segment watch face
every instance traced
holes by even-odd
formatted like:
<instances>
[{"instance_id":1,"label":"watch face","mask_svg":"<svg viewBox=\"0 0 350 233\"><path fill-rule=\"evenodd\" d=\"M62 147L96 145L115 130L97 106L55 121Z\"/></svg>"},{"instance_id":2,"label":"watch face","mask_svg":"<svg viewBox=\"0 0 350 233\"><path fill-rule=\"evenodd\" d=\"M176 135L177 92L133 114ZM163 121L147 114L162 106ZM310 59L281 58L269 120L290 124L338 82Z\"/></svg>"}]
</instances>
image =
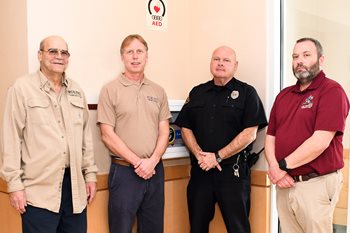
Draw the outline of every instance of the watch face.
<instances>
[{"instance_id":1,"label":"watch face","mask_svg":"<svg viewBox=\"0 0 350 233\"><path fill-rule=\"evenodd\" d=\"M222 160L222 159L218 153L217 151L215 154L216 160L219 164Z\"/></svg>"}]
</instances>

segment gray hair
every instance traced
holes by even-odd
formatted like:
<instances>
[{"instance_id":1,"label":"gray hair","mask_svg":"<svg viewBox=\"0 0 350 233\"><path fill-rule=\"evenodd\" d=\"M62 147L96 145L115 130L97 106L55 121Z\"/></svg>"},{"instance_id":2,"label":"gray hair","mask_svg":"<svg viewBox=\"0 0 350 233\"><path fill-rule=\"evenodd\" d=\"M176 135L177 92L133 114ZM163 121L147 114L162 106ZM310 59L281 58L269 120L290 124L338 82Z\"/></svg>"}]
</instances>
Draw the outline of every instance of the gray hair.
<instances>
[{"instance_id":1,"label":"gray hair","mask_svg":"<svg viewBox=\"0 0 350 233\"><path fill-rule=\"evenodd\" d=\"M309 41L313 42L316 47L318 56L319 59L323 54L323 49L321 43L316 39L308 37L304 37L304 38L299 39L295 42L298 43L300 43L305 41Z\"/></svg>"}]
</instances>

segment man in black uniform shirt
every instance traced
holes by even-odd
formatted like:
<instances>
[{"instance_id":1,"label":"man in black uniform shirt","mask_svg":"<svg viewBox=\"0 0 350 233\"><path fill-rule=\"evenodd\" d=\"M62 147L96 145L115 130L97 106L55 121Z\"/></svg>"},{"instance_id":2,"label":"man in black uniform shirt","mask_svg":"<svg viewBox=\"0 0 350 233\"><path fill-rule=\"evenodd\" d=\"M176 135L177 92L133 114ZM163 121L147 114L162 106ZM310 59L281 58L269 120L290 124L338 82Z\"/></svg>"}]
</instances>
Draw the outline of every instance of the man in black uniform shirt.
<instances>
[{"instance_id":1,"label":"man in black uniform shirt","mask_svg":"<svg viewBox=\"0 0 350 233\"><path fill-rule=\"evenodd\" d=\"M225 46L217 48L213 53L210 66L213 79L192 89L187 100L175 122L181 129L183 139L191 153L191 177L187 189L187 198L191 229L191 233L207 233L209 229L209 224L214 215L216 202L218 202L228 233L250 233L249 219L250 203L250 169L247 163L247 157L254 141L258 130L266 126L267 122L262 103L255 89L251 86L238 80L234 76L238 64L234 50Z\"/></svg>"}]
</instances>

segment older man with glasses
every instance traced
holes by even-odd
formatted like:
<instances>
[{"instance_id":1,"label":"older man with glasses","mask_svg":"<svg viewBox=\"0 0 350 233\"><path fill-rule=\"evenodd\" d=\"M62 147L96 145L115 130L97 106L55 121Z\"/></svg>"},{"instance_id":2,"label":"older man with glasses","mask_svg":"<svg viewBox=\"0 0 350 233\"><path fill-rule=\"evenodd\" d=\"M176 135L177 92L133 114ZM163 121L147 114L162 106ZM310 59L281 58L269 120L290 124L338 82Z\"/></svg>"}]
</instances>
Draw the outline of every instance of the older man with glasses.
<instances>
[{"instance_id":1,"label":"older man with glasses","mask_svg":"<svg viewBox=\"0 0 350 233\"><path fill-rule=\"evenodd\" d=\"M11 205L21 214L23 233L54 233L58 232L73 233L85 233L87 228L86 213L86 204L92 202L96 192L96 175L97 169L94 160L91 131L88 122L89 118L87 105L83 91L75 82L67 77L65 71L68 65L70 55L67 44L60 36L50 36L41 41L38 53L40 68L37 72L18 79L8 90L5 107L3 126L3 146L1 155L3 162L1 173L7 182Z\"/></svg>"}]
</instances>

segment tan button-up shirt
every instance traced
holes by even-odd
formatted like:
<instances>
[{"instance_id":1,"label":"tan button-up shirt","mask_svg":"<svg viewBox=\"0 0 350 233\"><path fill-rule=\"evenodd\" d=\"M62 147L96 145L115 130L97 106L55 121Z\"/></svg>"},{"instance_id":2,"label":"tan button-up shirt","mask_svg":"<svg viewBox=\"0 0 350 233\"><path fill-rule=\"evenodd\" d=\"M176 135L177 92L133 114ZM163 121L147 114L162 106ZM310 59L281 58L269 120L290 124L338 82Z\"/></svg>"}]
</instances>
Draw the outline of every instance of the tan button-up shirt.
<instances>
[{"instance_id":1,"label":"tan button-up shirt","mask_svg":"<svg viewBox=\"0 0 350 233\"><path fill-rule=\"evenodd\" d=\"M9 192L25 190L28 204L34 206L47 209L54 212L58 212L61 204L61 190L65 166L70 165L72 188L73 213L81 213L87 205L86 182L96 182L97 168L94 161L93 148L91 130L88 122L89 118L87 105L83 91L75 82L70 79L64 78L62 91L59 96L55 95L48 79L39 71L33 74L18 79L8 90L5 107L3 126L3 146L2 150L3 162L1 173L7 182Z\"/></svg>"}]
</instances>

